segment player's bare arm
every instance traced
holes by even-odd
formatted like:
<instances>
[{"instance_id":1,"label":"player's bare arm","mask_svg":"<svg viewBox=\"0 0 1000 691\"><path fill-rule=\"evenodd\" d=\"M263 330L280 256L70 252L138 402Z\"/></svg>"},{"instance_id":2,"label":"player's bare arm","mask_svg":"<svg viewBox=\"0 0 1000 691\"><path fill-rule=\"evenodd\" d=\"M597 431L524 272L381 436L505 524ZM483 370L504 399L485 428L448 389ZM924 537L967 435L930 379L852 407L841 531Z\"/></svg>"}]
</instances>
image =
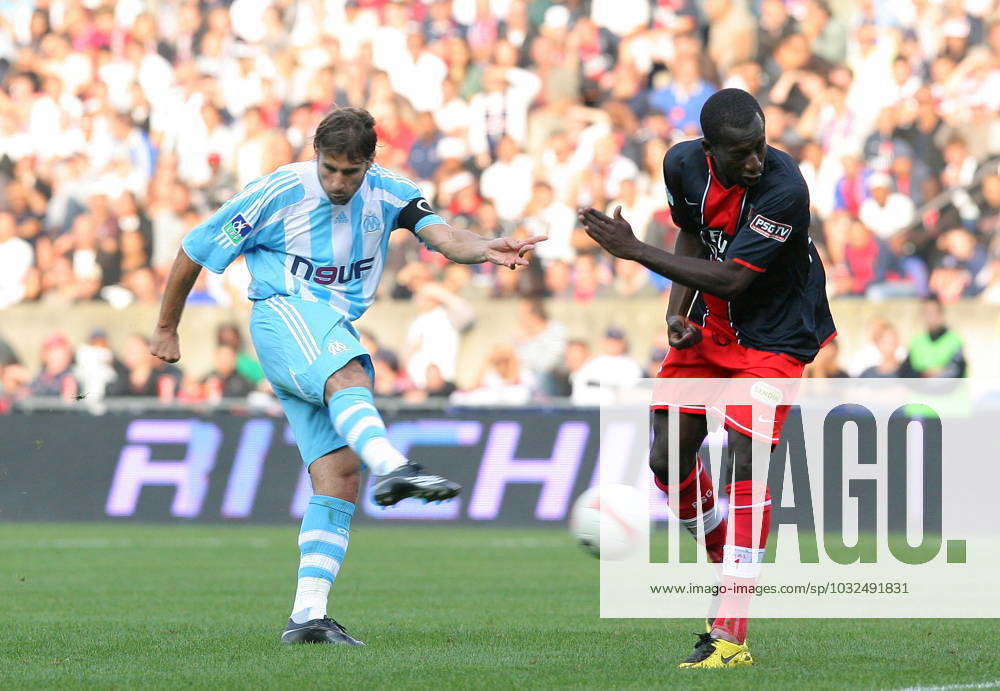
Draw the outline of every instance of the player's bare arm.
<instances>
[{"instance_id":1,"label":"player's bare arm","mask_svg":"<svg viewBox=\"0 0 1000 691\"><path fill-rule=\"evenodd\" d=\"M668 341L671 348L683 349L697 344L701 339L701 331L688 317L695 294L695 291L680 283L675 283L671 285L666 318L668 329ZM678 256L697 257L704 258L706 253L704 247L695 234L681 231L677 236L673 253Z\"/></svg>"},{"instance_id":2,"label":"player's bare arm","mask_svg":"<svg viewBox=\"0 0 1000 691\"><path fill-rule=\"evenodd\" d=\"M728 301L746 291L758 273L731 260L716 262L692 256L681 256L661 250L639 240L635 235L629 222L621 216L621 207L617 207L613 218L593 208L580 210L579 217L588 235L613 256L637 262L658 274L693 289L703 291Z\"/></svg>"},{"instance_id":3,"label":"player's bare arm","mask_svg":"<svg viewBox=\"0 0 1000 691\"><path fill-rule=\"evenodd\" d=\"M525 256L533 250L536 244L545 240L545 236L535 236L522 240L505 237L488 240L465 229L456 229L444 224L432 224L420 230L420 236L428 246L456 263L469 264L488 262L514 269L528 264L530 260Z\"/></svg>"},{"instance_id":4,"label":"player's bare arm","mask_svg":"<svg viewBox=\"0 0 1000 691\"><path fill-rule=\"evenodd\" d=\"M171 363L177 362L180 358L179 342L177 329L186 300L200 272L202 267L190 259L183 249L179 249L169 276L162 301L159 317L150 342L151 353L162 360Z\"/></svg>"}]
</instances>

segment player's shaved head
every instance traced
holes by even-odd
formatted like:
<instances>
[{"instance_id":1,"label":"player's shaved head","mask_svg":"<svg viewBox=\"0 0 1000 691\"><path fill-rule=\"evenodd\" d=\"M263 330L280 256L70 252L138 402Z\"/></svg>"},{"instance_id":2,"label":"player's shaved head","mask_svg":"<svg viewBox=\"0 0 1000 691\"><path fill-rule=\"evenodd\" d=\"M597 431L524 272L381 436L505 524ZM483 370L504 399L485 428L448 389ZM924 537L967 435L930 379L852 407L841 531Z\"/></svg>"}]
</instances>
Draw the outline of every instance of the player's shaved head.
<instances>
[{"instance_id":1,"label":"player's shaved head","mask_svg":"<svg viewBox=\"0 0 1000 691\"><path fill-rule=\"evenodd\" d=\"M314 137L314 149L318 155L332 155L346 158L354 162L369 162L373 160L377 138L374 119L368 111L359 108L343 107L338 108L326 115L317 127Z\"/></svg>"},{"instance_id":2,"label":"player's shaved head","mask_svg":"<svg viewBox=\"0 0 1000 691\"><path fill-rule=\"evenodd\" d=\"M746 91L731 88L721 90L712 95L703 107L700 116L704 136L703 147L712 164L716 176L727 186L738 184L747 187L754 185L761 178L766 152L765 122L762 109L756 99Z\"/></svg>"},{"instance_id":3,"label":"player's shaved head","mask_svg":"<svg viewBox=\"0 0 1000 691\"><path fill-rule=\"evenodd\" d=\"M726 88L715 93L707 101L700 112L700 123L704 137L710 144L719 145L731 141L733 136L758 124L763 128L764 120L764 113L756 99L746 91L734 88Z\"/></svg>"}]
</instances>

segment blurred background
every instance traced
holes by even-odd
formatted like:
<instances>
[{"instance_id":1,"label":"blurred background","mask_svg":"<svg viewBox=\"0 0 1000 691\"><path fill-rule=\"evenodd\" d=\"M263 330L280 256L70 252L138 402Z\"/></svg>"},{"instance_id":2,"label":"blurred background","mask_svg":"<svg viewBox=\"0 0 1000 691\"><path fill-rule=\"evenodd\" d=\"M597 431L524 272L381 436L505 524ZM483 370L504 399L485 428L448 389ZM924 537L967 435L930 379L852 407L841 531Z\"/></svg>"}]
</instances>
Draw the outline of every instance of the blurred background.
<instances>
[{"instance_id":1,"label":"blurred background","mask_svg":"<svg viewBox=\"0 0 1000 691\"><path fill-rule=\"evenodd\" d=\"M378 396L405 406L583 406L599 404L599 383L626 383L655 372L666 347L664 315L670 281L600 252L576 224L575 207L622 208L641 239L669 250L677 233L666 204L661 165L670 145L699 135L699 108L718 87L740 87L753 93L765 108L768 143L795 156L812 192L812 236L824 259L839 336L808 369L809 376L999 376L1000 224L1000 13L990 0L599 0L563 3L517 0L156 2L152 0L11 0L0 9L0 412L71 406L99 413L124 401L154 405L247 407L278 414L246 334L248 270L240 259L221 277L204 271L190 298L181 331L183 359L176 367L153 360L146 347L166 274L184 234L250 180L288 162L312 158L310 135L323 115L338 104L365 107L378 120L378 163L412 177L449 222L485 236L542 234L548 237L527 271L453 265L421 247L410 233L394 232L380 300L358 324L376 361ZM932 365L909 353L943 328L952 330L960 346Z\"/></svg>"}]
</instances>

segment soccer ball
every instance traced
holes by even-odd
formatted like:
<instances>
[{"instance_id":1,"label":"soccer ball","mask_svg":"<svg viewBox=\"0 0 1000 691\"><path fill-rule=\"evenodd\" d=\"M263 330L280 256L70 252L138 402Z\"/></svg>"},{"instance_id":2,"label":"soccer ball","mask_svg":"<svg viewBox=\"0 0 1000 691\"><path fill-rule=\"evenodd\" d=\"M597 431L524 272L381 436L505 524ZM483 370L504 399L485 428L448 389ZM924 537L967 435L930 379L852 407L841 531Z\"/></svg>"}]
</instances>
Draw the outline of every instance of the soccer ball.
<instances>
[{"instance_id":1,"label":"soccer ball","mask_svg":"<svg viewBox=\"0 0 1000 691\"><path fill-rule=\"evenodd\" d=\"M632 554L648 540L649 520L645 508L646 502L640 492L632 486L621 484L593 486L577 498L572 508L570 518L570 531L580 545L594 556L607 560L621 560Z\"/></svg>"}]
</instances>

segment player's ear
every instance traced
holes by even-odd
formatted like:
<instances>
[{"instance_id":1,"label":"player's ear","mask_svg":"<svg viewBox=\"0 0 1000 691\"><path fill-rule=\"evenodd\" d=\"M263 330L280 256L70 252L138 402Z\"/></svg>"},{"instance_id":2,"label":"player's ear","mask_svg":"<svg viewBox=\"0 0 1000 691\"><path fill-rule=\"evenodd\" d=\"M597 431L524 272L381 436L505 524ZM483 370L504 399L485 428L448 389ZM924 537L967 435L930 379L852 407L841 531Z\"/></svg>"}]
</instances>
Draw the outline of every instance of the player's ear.
<instances>
[{"instance_id":1,"label":"player's ear","mask_svg":"<svg viewBox=\"0 0 1000 691\"><path fill-rule=\"evenodd\" d=\"M704 153L708 156L712 155L712 148L707 139L702 138L702 146Z\"/></svg>"}]
</instances>

